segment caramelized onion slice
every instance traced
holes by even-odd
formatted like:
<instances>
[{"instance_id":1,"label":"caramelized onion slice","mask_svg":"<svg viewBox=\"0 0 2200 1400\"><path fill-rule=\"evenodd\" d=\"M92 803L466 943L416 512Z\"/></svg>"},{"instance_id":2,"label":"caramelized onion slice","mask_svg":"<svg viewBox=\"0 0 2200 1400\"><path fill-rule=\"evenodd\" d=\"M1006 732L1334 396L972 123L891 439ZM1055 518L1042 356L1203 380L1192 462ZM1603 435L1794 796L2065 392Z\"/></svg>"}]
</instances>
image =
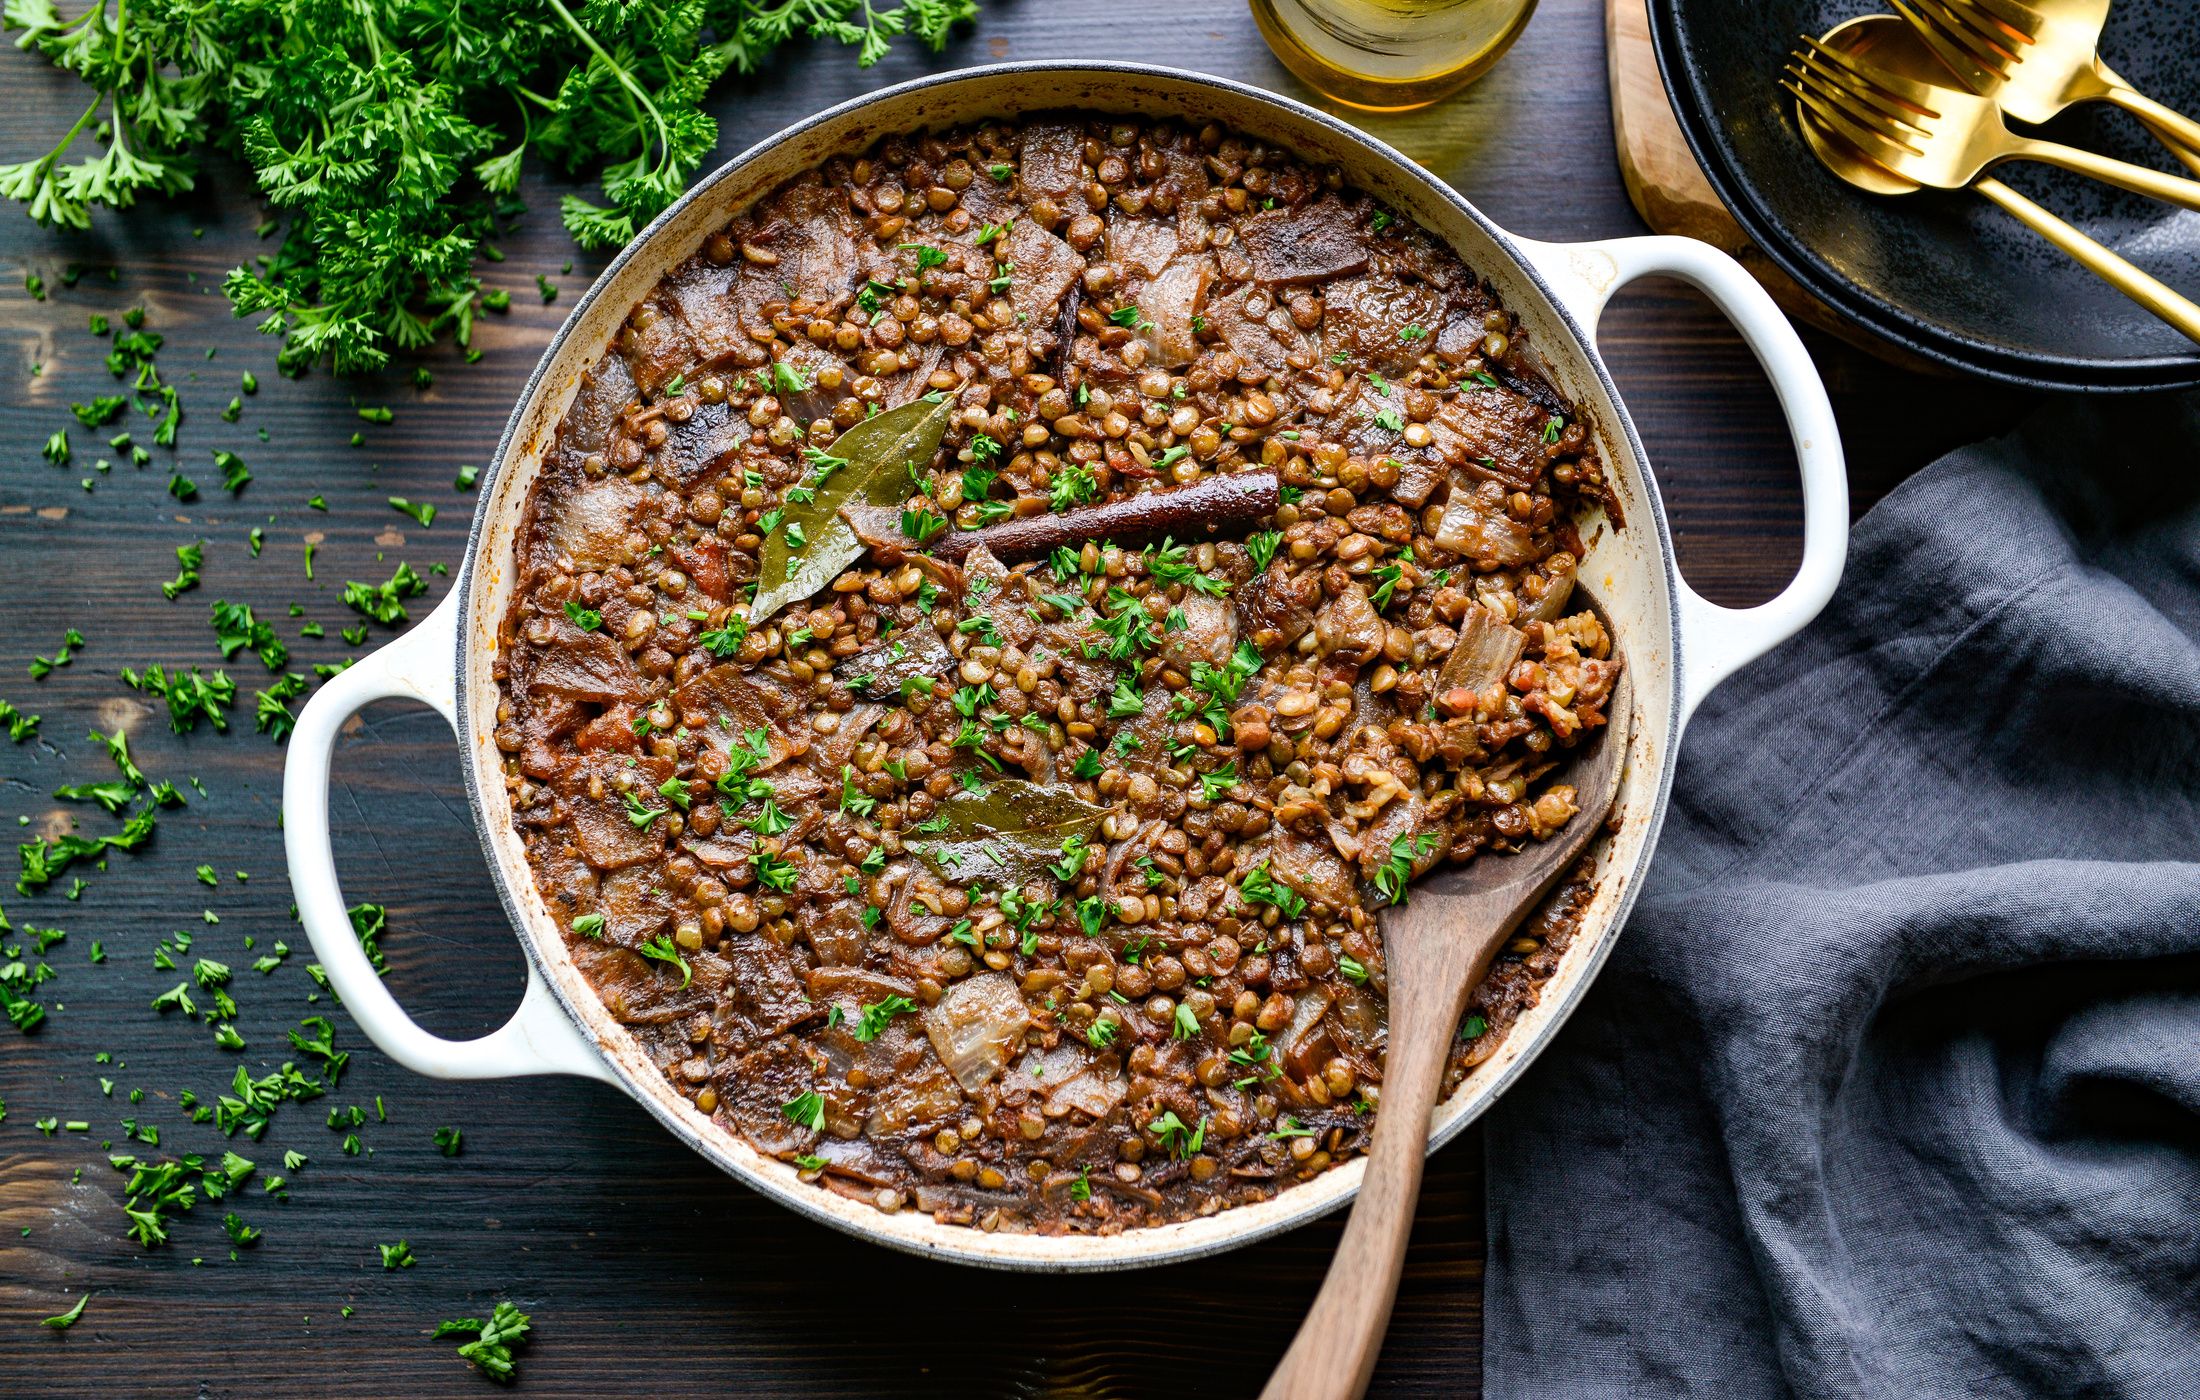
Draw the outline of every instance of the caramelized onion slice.
<instances>
[{"instance_id":1,"label":"caramelized onion slice","mask_svg":"<svg viewBox=\"0 0 2200 1400\"><path fill-rule=\"evenodd\" d=\"M925 1030L942 1063L965 1092L974 1092L1000 1072L1030 1025L1030 1014L1010 977L1001 973L989 973L954 984L924 1016Z\"/></svg>"}]
</instances>

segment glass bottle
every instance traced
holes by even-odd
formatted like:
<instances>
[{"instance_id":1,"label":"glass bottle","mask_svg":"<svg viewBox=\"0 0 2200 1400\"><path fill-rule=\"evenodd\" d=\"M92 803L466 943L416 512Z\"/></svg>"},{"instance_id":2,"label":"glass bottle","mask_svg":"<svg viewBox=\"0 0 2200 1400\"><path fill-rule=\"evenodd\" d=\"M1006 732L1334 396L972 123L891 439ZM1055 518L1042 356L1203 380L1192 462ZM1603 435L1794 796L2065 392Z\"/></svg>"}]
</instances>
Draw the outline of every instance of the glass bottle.
<instances>
[{"instance_id":1,"label":"glass bottle","mask_svg":"<svg viewBox=\"0 0 2200 1400\"><path fill-rule=\"evenodd\" d=\"M1303 81L1338 101L1370 111L1403 111L1426 106L1460 89L1486 72L1524 29L1535 8L1535 0L1249 0L1256 23L1278 59Z\"/></svg>"}]
</instances>

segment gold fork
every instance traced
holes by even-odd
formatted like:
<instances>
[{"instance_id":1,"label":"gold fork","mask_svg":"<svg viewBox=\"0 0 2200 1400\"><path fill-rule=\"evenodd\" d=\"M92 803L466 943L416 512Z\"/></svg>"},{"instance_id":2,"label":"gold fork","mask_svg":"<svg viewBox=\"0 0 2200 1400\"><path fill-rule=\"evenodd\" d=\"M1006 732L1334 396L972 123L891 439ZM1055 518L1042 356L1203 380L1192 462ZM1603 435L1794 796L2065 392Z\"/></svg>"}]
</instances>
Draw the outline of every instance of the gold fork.
<instances>
[{"instance_id":1,"label":"gold fork","mask_svg":"<svg viewBox=\"0 0 2200 1400\"><path fill-rule=\"evenodd\" d=\"M2106 100L2136 115L2184 165L2200 174L2200 124L2141 93L2099 59L2098 45L2111 0L1892 0L1895 7L1932 51L1972 93L1992 100L2006 113L2026 123L2046 123L2071 104Z\"/></svg>"},{"instance_id":2,"label":"gold fork","mask_svg":"<svg viewBox=\"0 0 2200 1400\"><path fill-rule=\"evenodd\" d=\"M2064 145L2011 134L1994 103L1955 88L1905 79L1804 36L1787 67L1783 86L1869 157L1910 180L1939 188L1962 189L1995 165L2014 159L2037 160L2200 212L2200 183Z\"/></svg>"},{"instance_id":3,"label":"gold fork","mask_svg":"<svg viewBox=\"0 0 2200 1400\"><path fill-rule=\"evenodd\" d=\"M2200 343L2200 306L1990 175L1973 182L1972 191L1993 202L2083 266L2194 341ZM1911 27L1896 16L1882 14L1851 19L1829 31L1822 42L1837 51L1870 56L1872 61L1910 75L1935 71L1938 61ZM1796 118L1813 153L1839 178L1870 193L1890 196L1916 192L1921 186L1892 173L1851 145L1808 108L1799 107Z\"/></svg>"}]
</instances>

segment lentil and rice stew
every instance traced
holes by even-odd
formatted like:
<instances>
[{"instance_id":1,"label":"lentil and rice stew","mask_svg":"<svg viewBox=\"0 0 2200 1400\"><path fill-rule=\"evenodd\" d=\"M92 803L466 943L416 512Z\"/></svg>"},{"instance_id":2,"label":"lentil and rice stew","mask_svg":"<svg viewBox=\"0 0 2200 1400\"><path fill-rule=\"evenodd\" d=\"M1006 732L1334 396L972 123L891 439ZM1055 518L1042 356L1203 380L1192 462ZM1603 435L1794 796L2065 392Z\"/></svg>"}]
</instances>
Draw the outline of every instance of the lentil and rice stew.
<instances>
[{"instance_id":1,"label":"lentil and rice stew","mask_svg":"<svg viewBox=\"0 0 2200 1400\"><path fill-rule=\"evenodd\" d=\"M509 799L541 892L590 984L697 1109L827 1190L986 1229L1096 1233L1196 1216L1270 1196L1363 1150L1381 1092L1387 983L1375 913L1431 867L1514 851L1577 818L1556 768L1602 715L1620 664L1594 614L1568 610L1585 511L1619 515L1583 423L1533 366L1512 317L1447 247L1325 172L1231 132L1073 114L887 141L788 184L711 236L646 297L581 386L533 487L496 668ZM1592 888L1580 869L1521 930L1470 1002L1451 1082L1488 1055L1562 955Z\"/></svg>"}]
</instances>

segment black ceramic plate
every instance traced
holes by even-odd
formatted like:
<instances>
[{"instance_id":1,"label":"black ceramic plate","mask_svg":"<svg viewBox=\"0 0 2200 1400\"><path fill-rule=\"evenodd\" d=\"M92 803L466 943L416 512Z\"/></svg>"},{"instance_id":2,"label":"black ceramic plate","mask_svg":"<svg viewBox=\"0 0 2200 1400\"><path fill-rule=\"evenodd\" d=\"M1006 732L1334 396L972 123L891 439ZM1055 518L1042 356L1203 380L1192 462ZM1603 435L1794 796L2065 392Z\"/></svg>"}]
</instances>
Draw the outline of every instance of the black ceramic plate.
<instances>
[{"instance_id":1,"label":"black ceramic plate","mask_svg":"<svg viewBox=\"0 0 2200 1400\"><path fill-rule=\"evenodd\" d=\"M1664 82L1686 139L1720 197L1759 246L1802 285L1848 318L1922 355L1987 377L2034 387L2126 391L2200 385L2200 349L1975 194L1931 191L1899 198L1871 197L1840 181L1817 162L1794 126L1792 100L1775 85L1786 55L1800 33L1819 34L1856 15L1892 9L1870 0L1649 0L1651 29ZM2200 300L2200 213L2187 212L2034 163L2012 163L1995 172L2004 180L2179 291ZM2181 112L2200 112L2200 45L2192 38L2197 9L2189 0L2120 0L2100 45L2104 59L2134 86ZM2187 173L2131 118L2100 103L2067 110L2043 135L2179 175Z\"/></svg>"}]
</instances>

